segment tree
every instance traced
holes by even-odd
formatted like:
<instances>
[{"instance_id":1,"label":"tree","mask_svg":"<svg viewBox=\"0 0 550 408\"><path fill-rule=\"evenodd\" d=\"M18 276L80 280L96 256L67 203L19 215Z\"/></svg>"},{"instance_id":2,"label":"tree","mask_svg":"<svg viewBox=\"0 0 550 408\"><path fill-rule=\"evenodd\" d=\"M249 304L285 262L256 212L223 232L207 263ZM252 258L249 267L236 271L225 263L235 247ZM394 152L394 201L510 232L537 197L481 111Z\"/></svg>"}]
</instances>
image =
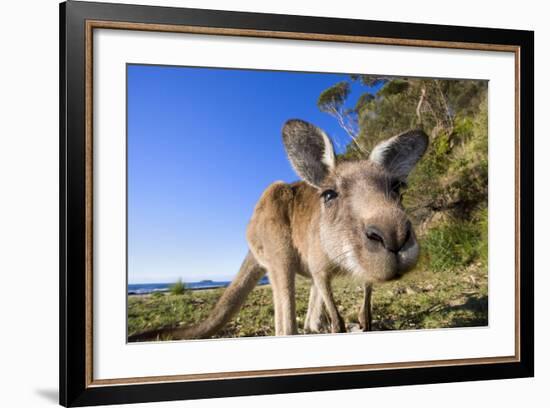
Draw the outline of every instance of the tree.
<instances>
[{"instance_id":1,"label":"tree","mask_svg":"<svg viewBox=\"0 0 550 408\"><path fill-rule=\"evenodd\" d=\"M350 92L350 84L346 81L341 81L322 92L318 99L317 104L318 108L323 112L327 113L334 117L338 122L339 126L343 129L360 151L361 148L356 139L358 131L357 120L357 110L345 108L345 103Z\"/></svg>"},{"instance_id":2,"label":"tree","mask_svg":"<svg viewBox=\"0 0 550 408\"><path fill-rule=\"evenodd\" d=\"M409 179L410 192L407 196L408 205L418 220L428 219L438 212L453 213L460 217L467 217L471 212L487 206L487 128L486 120L487 102L487 82L472 80L449 80L418 78L401 78L378 76L356 75L350 77L350 81L357 81L367 87L354 106L347 106L351 88L348 81L339 82L321 93L317 103L320 110L333 116L348 135L352 134L353 143L348 144L340 160L363 158L380 141L412 128L421 127L430 135L431 145L426 156ZM373 86L377 89L373 95Z\"/></svg>"}]
</instances>

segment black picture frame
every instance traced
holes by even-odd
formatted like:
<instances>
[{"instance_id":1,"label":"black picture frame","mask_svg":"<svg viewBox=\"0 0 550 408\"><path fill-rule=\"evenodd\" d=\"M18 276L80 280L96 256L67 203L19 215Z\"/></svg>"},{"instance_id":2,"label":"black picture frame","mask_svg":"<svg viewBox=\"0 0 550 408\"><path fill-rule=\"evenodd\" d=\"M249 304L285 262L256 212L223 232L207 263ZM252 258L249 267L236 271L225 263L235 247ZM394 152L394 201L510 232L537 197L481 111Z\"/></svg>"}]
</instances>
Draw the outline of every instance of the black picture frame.
<instances>
[{"instance_id":1,"label":"black picture frame","mask_svg":"<svg viewBox=\"0 0 550 408\"><path fill-rule=\"evenodd\" d=\"M526 377L534 376L534 33L529 31L311 17L115 4L68 1L60 5L60 297L60 403L65 406L78 406L145 402L329 390ZM87 310L91 301L86 279L87 226L86 131L86 22L101 21L171 25L293 33L349 36L434 42L510 46L517 47L520 67L518 79L518 128L522 142L517 150L516 165L520 176L516 196L521 201L517 244L522 248L515 265L519 270L517 307L519 311L518 335L519 340L517 361L482 364L445 365L407 368L286 375L274 375L216 380L174 381L133 384L93 386L87 371L89 355Z\"/></svg>"}]
</instances>

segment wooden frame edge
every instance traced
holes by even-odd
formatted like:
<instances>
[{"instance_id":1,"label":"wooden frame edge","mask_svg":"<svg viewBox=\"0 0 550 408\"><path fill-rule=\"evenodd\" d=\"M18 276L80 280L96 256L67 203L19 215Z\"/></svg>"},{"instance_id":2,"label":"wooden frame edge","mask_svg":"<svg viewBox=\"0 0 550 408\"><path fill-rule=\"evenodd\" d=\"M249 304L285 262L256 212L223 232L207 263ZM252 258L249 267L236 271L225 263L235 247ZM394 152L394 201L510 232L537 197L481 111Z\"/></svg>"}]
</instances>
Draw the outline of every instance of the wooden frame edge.
<instances>
[{"instance_id":1,"label":"wooden frame edge","mask_svg":"<svg viewBox=\"0 0 550 408\"><path fill-rule=\"evenodd\" d=\"M227 380L245 378L292 376L306 374L321 374L345 372L362 372L378 370L404 369L438 367L451 366L459 366L475 364L487 364L514 363L519 361L516 357L512 356L497 357L422 361L403 363L399 362L395 363L387 363L356 365L328 366L299 368L264 370L240 371L198 374L134 377L94 380L88 387L99 387L116 385L152 384L174 382L206 381L213 380Z\"/></svg>"},{"instance_id":2,"label":"wooden frame edge","mask_svg":"<svg viewBox=\"0 0 550 408\"><path fill-rule=\"evenodd\" d=\"M85 324L86 332L85 382L86 387L90 386L93 381L93 61L93 27L86 24L86 40L85 48L86 62L85 66L86 72L85 101L86 107L85 118L85 155L86 159L85 164L85 219L86 217L85 236L86 259L85 266L86 304L86 320Z\"/></svg>"},{"instance_id":3,"label":"wooden frame edge","mask_svg":"<svg viewBox=\"0 0 550 408\"><path fill-rule=\"evenodd\" d=\"M517 47L514 53L515 61L515 98L514 102L515 106L515 138L514 142L515 152L514 167L515 181L514 185L515 193L515 252L515 306L514 308L516 317L515 322L515 355L519 362L521 358L521 296L521 221L521 159L520 155L521 149L521 65L521 47Z\"/></svg>"},{"instance_id":4,"label":"wooden frame edge","mask_svg":"<svg viewBox=\"0 0 550 408\"><path fill-rule=\"evenodd\" d=\"M519 46L514 45L459 42L430 40L400 39L385 37L307 33L284 31L208 27L185 25L178 25L113 21L101 20L86 20L86 26L90 29L95 28L163 32L227 36L263 38L287 39L313 41L319 41L384 45L441 48L488 51L515 52Z\"/></svg>"},{"instance_id":5,"label":"wooden frame edge","mask_svg":"<svg viewBox=\"0 0 550 408\"><path fill-rule=\"evenodd\" d=\"M86 334L85 379L86 389L106 386L194 381L219 380L256 377L289 376L304 374L312 374L413 368L469 365L478 364L521 363L520 280L520 170L519 156L521 135L520 110L520 57L521 45L512 45L402 39L379 37L340 35L261 30L205 27L182 25L156 24L98 20L86 20L85 26L86 68L85 72L86 128L85 140L86 146L86 235L86 260L85 264L86 278ZM312 367L304 368L197 374L145 377L133 377L97 380L93 380L93 82L93 32L94 28L214 35L338 42L420 47L442 48L504 52L513 52L515 57L515 173L516 177L515 186L516 205L515 217L516 239L515 270L515 310L516 314L515 329L515 356L478 358L360 365Z\"/></svg>"}]
</instances>

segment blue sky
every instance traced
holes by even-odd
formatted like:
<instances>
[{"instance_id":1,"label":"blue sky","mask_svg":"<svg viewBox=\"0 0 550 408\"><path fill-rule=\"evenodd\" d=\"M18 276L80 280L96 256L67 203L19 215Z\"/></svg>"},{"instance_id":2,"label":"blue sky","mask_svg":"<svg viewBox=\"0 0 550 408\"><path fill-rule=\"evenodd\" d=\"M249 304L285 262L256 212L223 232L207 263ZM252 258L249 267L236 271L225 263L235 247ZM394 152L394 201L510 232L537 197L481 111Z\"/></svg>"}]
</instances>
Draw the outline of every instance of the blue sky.
<instances>
[{"instance_id":1,"label":"blue sky","mask_svg":"<svg viewBox=\"0 0 550 408\"><path fill-rule=\"evenodd\" d=\"M348 75L136 65L127 65L128 99L128 283L172 282L180 278L188 282L205 279L228 280L235 275L247 251L245 229L256 202L264 189L275 180L290 182L298 180L286 158L280 130L287 119L296 118L307 120L322 128L343 146L350 141L333 118L317 109L316 101L322 91L339 81L349 79ZM367 89L357 83L352 83L351 104Z\"/></svg>"}]
</instances>

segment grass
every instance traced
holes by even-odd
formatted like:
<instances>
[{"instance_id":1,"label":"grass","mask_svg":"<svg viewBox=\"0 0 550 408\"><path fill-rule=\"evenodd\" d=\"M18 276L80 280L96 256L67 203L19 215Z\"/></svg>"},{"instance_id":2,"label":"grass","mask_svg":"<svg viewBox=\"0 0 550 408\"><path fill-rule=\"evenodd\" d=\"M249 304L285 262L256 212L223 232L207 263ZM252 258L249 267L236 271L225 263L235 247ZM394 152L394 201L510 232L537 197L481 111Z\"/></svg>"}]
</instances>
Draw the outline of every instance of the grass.
<instances>
[{"instance_id":1,"label":"grass","mask_svg":"<svg viewBox=\"0 0 550 408\"><path fill-rule=\"evenodd\" d=\"M459 269L440 270L436 272L426 269L411 272L402 279L377 285L373 293L373 330L397 330L484 326L488 325L488 301L487 268L485 262L479 261ZM128 302L128 331L130 335L142 331L166 326L185 325L195 323L206 318L220 296L224 289L195 291L188 290L179 295L169 293L158 295L130 296ZM274 335L273 306L270 285L256 287L250 294L244 306L239 313L216 337L241 337ZM358 313L363 291L358 284L342 278L333 282L335 297L349 330L356 330L358 326ZM300 277L297 281L297 316L299 332L303 334L303 325L307 308L310 282Z\"/></svg>"}]
</instances>

